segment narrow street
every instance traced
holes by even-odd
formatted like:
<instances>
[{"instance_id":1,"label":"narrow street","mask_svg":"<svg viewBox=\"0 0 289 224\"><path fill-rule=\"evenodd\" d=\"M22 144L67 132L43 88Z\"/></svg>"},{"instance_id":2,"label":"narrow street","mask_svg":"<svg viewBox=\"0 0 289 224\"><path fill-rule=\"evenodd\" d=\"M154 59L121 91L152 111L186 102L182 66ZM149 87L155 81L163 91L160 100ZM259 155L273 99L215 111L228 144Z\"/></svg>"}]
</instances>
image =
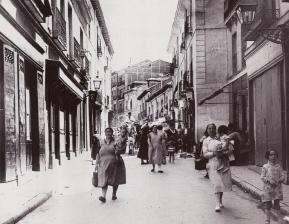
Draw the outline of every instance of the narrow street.
<instances>
[{"instance_id":1,"label":"narrow street","mask_svg":"<svg viewBox=\"0 0 289 224\"><path fill-rule=\"evenodd\" d=\"M242 192L235 185L233 192L224 195L224 201L225 209L220 213L215 213L214 208L214 197L210 183L207 179L203 178L203 173L194 170L193 159L177 159L175 164L169 164L164 167L164 174L150 172L150 165L140 165L140 161L135 157L125 157L125 161L127 170L127 185L120 186L117 201L111 201L111 189L109 189L106 204L101 204L98 199L101 190L93 188L90 181L92 168L91 162L87 159L77 159L67 162L59 172L53 179L54 193L53 197L43 205L19 222L21 224L36 224L40 223L45 224L62 224L66 223L75 224L106 223L104 224L117 223L123 223L128 224L132 223L141 224L147 223L154 224L185 224L190 223L207 224L211 223L226 224L250 224L248 223L260 224L264 223L265 216L262 210L257 208L257 203L248 195Z\"/></svg>"}]
</instances>

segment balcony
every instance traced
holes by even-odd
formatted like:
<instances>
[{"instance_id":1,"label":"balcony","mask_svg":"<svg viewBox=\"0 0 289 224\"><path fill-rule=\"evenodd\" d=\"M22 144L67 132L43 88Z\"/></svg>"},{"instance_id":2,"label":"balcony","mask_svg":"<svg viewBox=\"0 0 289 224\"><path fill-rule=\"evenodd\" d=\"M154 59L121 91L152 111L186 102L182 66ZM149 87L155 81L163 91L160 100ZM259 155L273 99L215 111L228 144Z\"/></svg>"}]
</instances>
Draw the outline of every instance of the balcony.
<instances>
[{"instance_id":1,"label":"balcony","mask_svg":"<svg viewBox=\"0 0 289 224\"><path fill-rule=\"evenodd\" d=\"M80 45L74 37L73 44L73 52L71 56L70 54L70 60L75 66L79 68L83 66L82 63L82 57L81 57L82 55Z\"/></svg>"},{"instance_id":2,"label":"balcony","mask_svg":"<svg viewBox=\"0 0 289 224\"><path fill-rule=\"evenodd\" d=\"M97 55L98 57L102 57L103 52L102 51L102 47L101 40L99 36L97 36Z\"/></svg>"},{"instance_id":3,"label":"balcony","mask_svg":"<svg viewBox=\"0 0 289 224\"><path fill-rule=\"evenodd\" d=\"M261 35L263 30L267 30L270 26L280 18L280 10L278 9L267 9L263 7L261 7L257 12L253 21L250 26L250 27L249 31L245 34L244 39L247 41L254 41Z\"/></svg>"},{"instance_id":4,"label":"balcony","mask_svg":"<svg viewBox=\"0 0 289 224\"><path fill-rule=\"evenodd\" d=\"M248 8L253 7L255 8L257 4L257 0L225 0L224 6L225 8L224 15L225 23L228 24L226 23L232 19L236 14L237 10L239 7L243 7Z\"/></svg>"},{"instance_id":5,"label":"balcony","mask_svg":"<svg viewBox=\"0 0 289 224\"><path fill-rule=\"evenodd\" d=\"M186 17L185 25L184 27L185 35L186 37L190 35L192 35L193 31L192 28L191 19L192 19L190 15Z\"/></svg>"},{"instance_id":6,"label":"balcony","mask_svg":"<svg viewBox=\"0 0 289 224\"><path fill-rule=\"evenodd\" d=\"M90 76L89 71L90 73L89 66L89 61L87 57L85 55L84 57L81 55L80 58L81 62L82 60L81 72L86 79L88 80L89 74ZM81 52L80 55L81 54L82 54Z\"/></svg>"},{"instance_id":7,"label":"balcony","mask_svg":"<svg viewBox=\"0 0 289 224\"><path fill-rule=\"evenodd\" d=\"M118 96L118 99L121 99L119 100L124 99L124 94L122 93Z\"/></svg>"},{"instance_id":8,"label":"balcony","mask_svg":"<svg viewBox=\"0 0 289 224\"><path fill-rule=\"evenodd\" d=\"M66 49L67 44L66 33L66 22L63 16L57 7L56 9L55 7L55 12L53 18L53 29L52 27L53 33L53 38L55 42L62 51L65 51Z\"/></svg>"},{"instance_id":9,"label":"balcony","mask_svg":"<svg viewBox=\"0 0 289 224\"><path fill-rule=\"evenodd\" d=\"M118 83L114 81L113 80L111 84L112 88L117 86Z\"/></svg>"},{"instance_id":10,"label":"balcony","mask_svg":"<svg viewBox=\"0 0 289 224\"><path fill-rule=\"evenodd\" d=\"M119 80L118 82L118 86L125 85L125 80Z\"/></svg>"},{"instance_id":11,"label":"balcony","mask_svg":"<svg viewBox=\"0 0 289 224\"><path fill-rule=\"evenodd\" d=\"M180 48L181 53L184 53L186 48L185 34L186 33L182 33L182 40Z\"/></svg>"},{"instance_id":12,"label":"balcony","mask_svg":"<svg viewBox=\"0 0 289 224\"><path fill-rule=\"evenodd\" d=\"M29 9L29 10L34 16L39 23L44 23L45 21L45 17L52 15L51 8L49 2L46 0L43 1L39 0L24 0L24 2L27 6Z\"/></svg>"}]
</instances>

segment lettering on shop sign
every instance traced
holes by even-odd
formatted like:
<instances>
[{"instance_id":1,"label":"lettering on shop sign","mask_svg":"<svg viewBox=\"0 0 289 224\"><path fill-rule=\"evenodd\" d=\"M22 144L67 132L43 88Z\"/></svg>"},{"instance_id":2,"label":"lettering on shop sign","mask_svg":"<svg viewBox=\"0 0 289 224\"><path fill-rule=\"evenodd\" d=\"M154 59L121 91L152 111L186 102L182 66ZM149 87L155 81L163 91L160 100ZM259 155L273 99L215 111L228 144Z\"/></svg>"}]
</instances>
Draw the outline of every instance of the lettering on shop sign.
<instances>
[{"instance_id":1,"label":"lettering on shop sign","mask_svg":"<svg viewBox=\"0 0 289 224\"><path fill-rule=\"evenodd\" d=\"M43 84L43 77L41 73L38 73L38 80L40 84Z\"/></svg>"},{"instance_id":2,"label":"lettering on shop sign","mask_svg":"<svg viewBox=\"0 0 289 224\"><path fill-rule=\"evenodd\" d=\"M14 64L14 52L10 50L7 48L5 48L5 62L7 62L11 64Z\"/></svg>"},{"instance_id":3,"label":"lettering on shop sign","mask_svg":"<svg viewBox=\"0 0 289 224\"><path fill-rule=\"evenodd\" d=\"M24 72L24 61L20 59L19 62L19 70L22 72Z\"/></svg>"}]
</instances>

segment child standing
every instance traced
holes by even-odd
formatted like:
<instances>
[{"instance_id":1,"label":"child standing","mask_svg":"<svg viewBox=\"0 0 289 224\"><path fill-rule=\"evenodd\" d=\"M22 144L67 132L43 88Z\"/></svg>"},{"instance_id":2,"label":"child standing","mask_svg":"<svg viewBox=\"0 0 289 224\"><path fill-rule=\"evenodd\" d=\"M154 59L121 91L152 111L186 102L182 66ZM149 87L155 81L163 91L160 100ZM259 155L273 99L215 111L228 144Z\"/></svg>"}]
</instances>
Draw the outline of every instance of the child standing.
<instances>
[{"instance_id":1,"label":"child standing","mask_svg":"<svg viewBox=\"0 0 289 224\"><path fill-rule=\"evenodd\" d=\"M284 175L280 166L277 162L278 155L277 151L273 149L269 149L265 154L265 158L268 159L268 163L263 165L262 169L261 178L264 184L263 186L262 201L265 205L266 220L266 224L270 224L270 211L272 207L272 200L274 204L274 207L277 211L280 220L280 202L283 198L282 183L285 179Z\"/></svg>"}]
</instances>

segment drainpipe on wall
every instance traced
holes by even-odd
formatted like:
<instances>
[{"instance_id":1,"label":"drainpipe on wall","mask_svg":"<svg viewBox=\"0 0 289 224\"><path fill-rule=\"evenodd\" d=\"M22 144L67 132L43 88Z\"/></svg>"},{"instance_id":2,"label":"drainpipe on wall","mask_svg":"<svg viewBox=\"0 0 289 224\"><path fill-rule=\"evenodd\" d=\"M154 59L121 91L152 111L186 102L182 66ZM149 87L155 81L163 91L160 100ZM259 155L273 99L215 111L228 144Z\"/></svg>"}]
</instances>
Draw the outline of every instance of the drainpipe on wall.
<instances>
[{"instance_id":1,"label":"drainpipe on wall","mask_svg":"<svg viewBox=\"0 0 289 224\"><path fill-rule=\"evenodd\" d=\"M284 112L285 122L285 126L283 134L283 137L285 145L284 145L282 154L284 155L282 163L285 164L286 168L286 183L289 184L289 137L288 139L289 133L289 41L288 41L286 37L282 44L282 49L284 56L284 74L282 74L284 79L283 81L284 85L284 89L285 105ZM285 37L289 36L289 29L287 28L283 28L282 32Z\"/></svg>"}]
</instances>

